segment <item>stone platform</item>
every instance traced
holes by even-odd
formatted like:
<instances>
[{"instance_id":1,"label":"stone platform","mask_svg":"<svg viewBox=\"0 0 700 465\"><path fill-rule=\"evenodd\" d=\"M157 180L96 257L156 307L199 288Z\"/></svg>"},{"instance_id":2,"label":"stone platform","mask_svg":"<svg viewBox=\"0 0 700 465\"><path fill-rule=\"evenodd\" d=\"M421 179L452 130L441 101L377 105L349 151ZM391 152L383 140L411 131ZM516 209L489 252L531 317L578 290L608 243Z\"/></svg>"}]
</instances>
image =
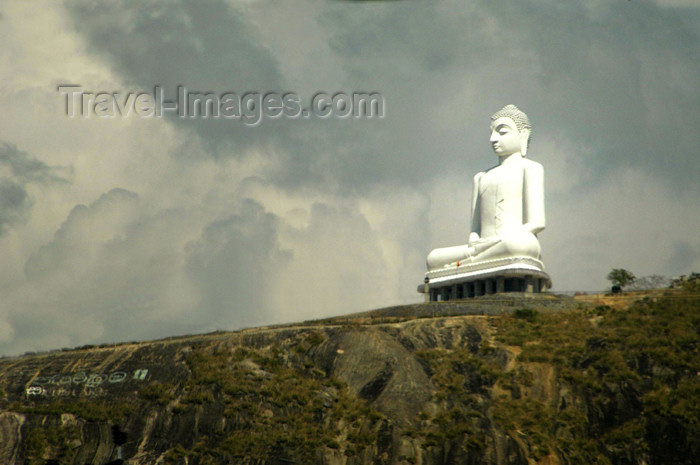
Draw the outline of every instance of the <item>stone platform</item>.
<instances>
[{"instance_id":1,"label":"stone platform","mask_svg":"<svg viewBox=\"0 0 700 465\"><path fill-rule=\"evenodd\" d=\"M419 293L429 294L426 300L433 301L444 301L469 298L485 295L508 292L541 293L552 287L550 276L545 272L543 263L539 260L528 257L520 257L516 256L475 263L459 263L425 273L425 283L417 287Z\"/></svg>"}]
</instances>

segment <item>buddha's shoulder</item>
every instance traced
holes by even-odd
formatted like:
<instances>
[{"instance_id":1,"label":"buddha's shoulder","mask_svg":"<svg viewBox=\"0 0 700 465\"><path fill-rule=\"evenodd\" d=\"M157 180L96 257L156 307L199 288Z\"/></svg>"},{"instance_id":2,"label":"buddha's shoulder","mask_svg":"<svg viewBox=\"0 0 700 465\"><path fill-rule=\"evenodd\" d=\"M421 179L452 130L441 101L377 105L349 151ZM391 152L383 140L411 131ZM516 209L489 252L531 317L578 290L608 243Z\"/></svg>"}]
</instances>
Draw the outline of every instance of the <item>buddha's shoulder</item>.
<instances>
[{"instance_id":1,"label":"buddha's shoulder","mask_svg":"<svg viewBox=\"0 0 700 465\"><path fill-rule=\"evenodd\" d=\"M485 170L478 173L474 176L474 180L477 181L487 174L494 172L498 172L502 170L511 171L511 170L534 171L543 171L543 168L541 164L526 157L522 157L514 163L506 165L497 164Z\"/></svg>"},{"instance_id":2,"label":"buddha's shoulder","mask_svg":"<svg viewBox=\"0 0 700 465\"><path fill-rule=\"evenodd\" d=\"M543 166L539 163L529 158L523 157L522 160L523 163L529 166L536 166L540 167Z\"/></svg>"},{"instance_id":3,"label":"buddha's shoulder","mask_svg":"<svg viewBox=\"0 0 700 465\"><path fill-rule=\"evenodd\" d=\"M490 172L500 167L499 163L495 165L490 167L478 173L474 176L474 179L478 179Z\"/></svg>"},{"instance_id":4,"label":"buddha's shoulder","mask_svg":"<svg viewBox=\"0 0 700 465\"><path fill-rule=\"evenodd\" d=\"M532 170L543 171L543 166L539 163L528 158L523 157L525 158L522 158L522 163L525 170Z\"/></svg>"}]
</instances>

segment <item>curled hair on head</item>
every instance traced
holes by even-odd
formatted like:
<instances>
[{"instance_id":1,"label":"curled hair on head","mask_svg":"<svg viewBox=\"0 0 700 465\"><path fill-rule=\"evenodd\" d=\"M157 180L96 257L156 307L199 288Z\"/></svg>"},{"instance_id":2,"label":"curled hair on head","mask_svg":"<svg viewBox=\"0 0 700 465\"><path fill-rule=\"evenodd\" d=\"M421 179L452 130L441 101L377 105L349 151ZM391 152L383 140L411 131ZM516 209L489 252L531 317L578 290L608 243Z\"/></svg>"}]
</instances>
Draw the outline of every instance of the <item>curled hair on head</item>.
<instances>
[{"instance_id":1,"label":"curled hair on head","mask_svg":"<svg viewBox=\"0 0 700 465\"><path fill-rule=\"evenodd\" d=\"M532 138L532 128L528 116L515 105L510 104L505 106L491 116L491 121L494 121L499 118L503 117L507 117L513 120L519 132L525 129L531 131L527 142L529 147L529 145Z\"/></svg>"}]
</instances>

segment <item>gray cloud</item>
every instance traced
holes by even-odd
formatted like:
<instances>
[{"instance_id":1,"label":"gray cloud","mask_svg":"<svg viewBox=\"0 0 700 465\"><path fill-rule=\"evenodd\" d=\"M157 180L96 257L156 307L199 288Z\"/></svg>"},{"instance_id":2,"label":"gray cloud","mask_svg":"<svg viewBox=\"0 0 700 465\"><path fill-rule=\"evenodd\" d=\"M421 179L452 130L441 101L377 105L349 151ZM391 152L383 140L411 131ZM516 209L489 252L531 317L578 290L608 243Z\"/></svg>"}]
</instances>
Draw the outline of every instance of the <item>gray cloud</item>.
<instances>
[{"instance_id":1,"label":"gray cloud","mask_svg":"<svg viewBox=\"0 0 700 465\"><path fill-rule=\"evenodd\" d=\"M29 31L15 54L17 64L0 60L5 76L21 76L28 84L2 96L9 115L0 126L0 139L11 140L38 156L37 160L10 146L0 153L0 230L18 232L0 236L0 255L8 265L0 275L0 353L101 341L137 339L314 317L420 300L414 288L422 279L425 255L431 248L465 242L472 176L496 161L488 143L488 116L507 103L515 103L529 113L535 130L530 156L545 165L548 227L541 236L545 260L558 290L593 290L607 285L604 276L611 267L627 267L638 275L679 274L700 267L697 214L700 95L696 87L700 79L700 9L660 6L684 2L596 2L578 3L483 1L475 4L394 2L295 2L293 6L269 0L241 3L219 1L151 3L70 0L64 10L38 16L52 36L51 51L75 61L56 77L57 62L45 63L43 29ZM380 91L386 99L386 117L381 120L267 120L253 128L231 121L165 119L160 121L51 120L52 114L41 111L47 88L82 78L120 90L149 89L160 83L170 93L178 83L200 91L296 91L308 98L314 91ZM48 166L55 158L75 164L74 182L61 189L54 181L67 175ZM11 8L19 37L24 25ZM67 11L72 31L60 19Z\"/></svg>"},{"instance_id":2,"label":"gray cloud","mask_svg":"<svg viewBox=\"0 0 700 465\"><path fill-rule=\"evenodd\" d=\"M677 275L690 273L696 271L693 267L700 261L700 244L693 246L689 241L682 240L672 244L673 250L673 254L667 259L666 268L668 271Z\"/></svg>"},{"instance_id":3,"label":"gray cloud","mask_svg":"<svg viewBox=\"0 0 700 465\"><path fill-rule=\"evenodd\" d=\"M4 234L8 229L25 218L34 202L28 190L28 184L40 184L66 181L64 170L49 166L18 149L14 144L0 143L0 235Z\"/></svg>"},{"instance_id":4,"label":"gray cloud","mask_svg":"<svg viewBox=\"0 0 700 465\"><path fill-rule=\"evenodd\" d=\"M700 122L700 95L690 91L692 83L700 79L700 60L688 60L689 55L699 57L700 36L696 33L700 18L696 12L665 10L644 2L633 5L622 1L603 4L571 4L555 10L545 3L531 9L518 11L520 21L513 18L510 38L533 50L539 63L538 76L541 92L530 96L542 100L527 105L539 110L539 117L545 137L563 133L572 140L592 149L590 161L600 173L615 167L639 167L675 183L680 177L689 182L700 169L700 159L686 155L693 151L696 140L691 134ZM504 5L490 2L488 7L497 10Z\"/></svg>"},{"instance_id":5,"label":"gray cloud","mask_svg":"<svg viewBox=\"0 0 700 465\"><path fill-rule=\"evenodd\" d=\"M112 189L89 206L79 205L73 208L66 220L56 232L53 241L42 247L27 260L24 272L31 281L55 274L59 270L72 274L80 281L93 272L91 265L99 261L99 247L105 245L113 247L119 244L125 222L131 219L135 213L138 197L135 193L122 189Z\"/></svg>"},{"instance_id":6,"label":"gray cloud","mask_svg":"<svg viewBox=\"0 0 700 465\"><path fill-rule=\"evenodd\" d=\"M177 86L182 85L192 92L214 92L218 94L230 91L237 93L279 91L286 90L285 82L270 51L260 44L254 26L247 22L243 13L235 6L216 0L194 3L180 0L168 3L92 1L75 0L66 3L76 30L85 37L90 52L107 60L114 72L123 78L126 85L149 90L158 85L162 86L167 97L175 98ZM283 125L249 127L239 121L223 120L182 119L174 116L171 121L178 125L180 130L198 135L213 157L244 156L247 149L258 144L278 145L295 137ZM181 155L193 156L189 152Z\"/></svg>"},{"instance_id":7,"label":"gray cloud","mask_svg":"<svg viewBox=\"0 0 700 465\"><path fill-rule=\"evenodd\" d=\"M320 9L301 3L298 14L317 15L319 27L326 31L330 49L343 63L341 79L320 90L345 90L382 91L387 99L386 121L267 121L253 128L231 121L173 119L183 130L198 134L213 156L243 156L253 146L275 154L275 163L268 176L287 186L324 183L352 193L374 183L423 183L442 173L442 166L432 162L434 152L450 167L490 157L484 134L486 117L507 102L515 102L533 115L538 138L564 137L591 149L590 164L600 173L612 166L641 165L671 178L684 177L700 169L700 160L686 157L694 142L693 130L700 112L700 97L687 91L700 79L700 60L687 60L700 48L700 40L693 26L700 24L697 13L640 3L553 6L548 2L517 4L491 1L479 6L386 4L374 5L331 3ZM195 6L183 1L160 6L79 1L68 3L77 30L86 37L94 54L109 58L113 68L128 83L148 89L159 83L172 90L179 83L204 91L292 90L273 51L261 45L264 25L252 26L246 9L214 1ZM274 5L269 4L261 17L274 16ZM289 40L273 35L271 40Z\"/></svg>"},{"instance_id":8,"label":"gray cloud","mask_svg":"<svg viewBox=\"0 0 700 465\"><path fill-rule=\"evenodd\" d=\"M591 150L589 162L599 174L613 167L639 166L676 184L678 178L690 183L700 170L700 158L686 155L696 150L700 96L692 89L700 79L700 15L697 10L663 9L647 3L606 2L561 4L549 2L519 2L495 1L471 7L459 4L388 6L384 8L339 8L331 16L336 34L332 41L336 50L346 58L345 64L353 80L362 82L369 77L389 87L394 114L401 114L400 123L391 128L394 141L387 157L413 166L406 158L423 157L419 162L421 176L438 176L440 166L467 163L479 152L488 155L485 135L486 117L506 103L516 103L532 115L535 132L534 152L540 139L565 138ZM455 142L469 141L466 148L433 140L442 130L431 126L431 119L441 122L439 111L449 109L449 100L457 100L463 124L446 135ZM402 178L412 178L400 166L393 172ZM426 162L437 152L444 165ZM465 139L454 133L465 132ZM461 89L475 89L464 94Z\"/></svg>"},{"instance_id":9,"label":"gray cloud","mask_svg":"<svg viewBox=\"0 0 700 465\"><path fill-rule=\"evenodd\" d=\"M243 200L240 213L208 224L199 238L187 246L187 270L202 298L197 313L208 315L207 324L221 326L259 324L274 321L267 301L268 295L275 292L271 277L291 259L291 253L280 248L277 235L279 220L253 200Z\"/></svg>"},{"instance_id":10,"label":"gray cloud","mask_svg":"<svg viewBox=\"0 0 700 465\"><path fill-rule=\"evenodd\" d=\"M89 205L76 206L50 242L33 254L26 263L25 271L27 279L20 295L21 311L11 313L9 318L15 334L30 339L0 341L0 353L10 345L17 347L51 347L101 341L123 341L275 321L266 297L272 291L270 278L289 261L290 254L280 249L277 239L278 220L254 201L242 199L239 213L211 221L188 210L166 210L153 215L148 214L139 196L123 189L113 189ZM31 339L32 335L44 338L41 343Z\"/></svg>"}]
</instances>

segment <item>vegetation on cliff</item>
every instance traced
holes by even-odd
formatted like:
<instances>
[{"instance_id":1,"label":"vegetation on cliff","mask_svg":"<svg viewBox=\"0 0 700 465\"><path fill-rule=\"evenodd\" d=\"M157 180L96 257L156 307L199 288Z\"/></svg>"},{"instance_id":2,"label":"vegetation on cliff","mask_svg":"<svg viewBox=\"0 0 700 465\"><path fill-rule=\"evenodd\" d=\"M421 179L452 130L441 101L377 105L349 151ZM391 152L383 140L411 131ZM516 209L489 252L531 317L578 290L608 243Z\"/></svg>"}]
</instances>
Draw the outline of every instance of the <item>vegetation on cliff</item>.
<instances>
[{"instance_id":1,"label":"vegetation on cliff","mask_svg":"<svg viewBox=\"0 0 700 465\"><path fill-rule=\"evenodd\" d=\"M528 384L526 379L515 380L513 394L495 403L495 416L508 431L522 431L533 442L535 458L553 451L569 463L593 464L626 463L693 463L700 454L700 283L689 283L682 292L669 292L637 301L628 308L616 309L606 305L576 312L540 314L532 311L516 312L513 317L496 320L498 342L521 349L518 359L523 364L536 363L554 366L560 384L570 389L578 403L567 404L565 395L557 406L517 395L517 387Z\"/></svg>"},{"instance_id":2,"label":"vegetation on cliff","mask_svg":"<svg viewBox=\"0 0 700 465\"><path fill-rule=\"evenodd\" d=\"M103 465L108 463L194 465L230 463L446 464L451 463L692 464L700 451L700 285L690 282L685 289L652 293L629 306L586 306L572 302L564 312L524 305L509 315L433 317L428 303L424 312L385 321L372 319L341 325L331 321L297 327L264 329L0 360L0 462L9 464ZM111 371L113 376L97 390L88 387L76 370ZM149 367L148 377L122 379L121 373L145 373L142 367ZM63 385L81 381L78 389L66 390Z\"/></svg>"}]
</instances>

